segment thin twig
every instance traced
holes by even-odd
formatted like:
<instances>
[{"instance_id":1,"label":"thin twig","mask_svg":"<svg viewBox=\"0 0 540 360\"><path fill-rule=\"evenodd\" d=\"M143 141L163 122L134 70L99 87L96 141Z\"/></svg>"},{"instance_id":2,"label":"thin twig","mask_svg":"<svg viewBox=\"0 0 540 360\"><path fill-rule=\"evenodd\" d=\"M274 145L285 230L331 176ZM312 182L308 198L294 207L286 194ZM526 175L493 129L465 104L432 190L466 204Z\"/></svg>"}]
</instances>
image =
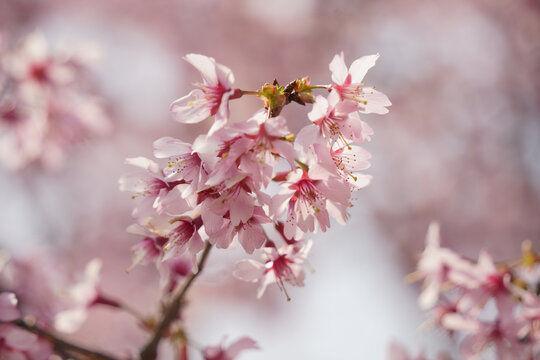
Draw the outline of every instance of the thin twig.
<instances>
[{"instance_id":1,"label":"thin twig","mask_svg":"<svg viewBox=\"0 0 540 360\"><path fill-rule=\"evenodd\" d=\"M183 303L184 298L195 279L200 275L203 270L205 263L212 246L209 242L207 242L198 264L198 271L189 275L186 279L183 286L180 288L168 307L165 311L153 335L144 348L140 352L140 360L154 360L157 355L157 348L163 335L170 325L177 317Z\"/></svg>"},{"instance_id":2,"label":"thin twig","mask_svg":"<svg viewBox=\"0 0 540 360\"><path fill-rule=\"evenodd\" d=\"M17 320L6 322L33 333L50 342L51 342L55 349L59 349L62 352L73 352L84 356L89 359L98 360L117 360L115 357L82 347L59 338L52 333L34 324L30 324L21 319L17 319Z\"/></svg>"}]
</instances>

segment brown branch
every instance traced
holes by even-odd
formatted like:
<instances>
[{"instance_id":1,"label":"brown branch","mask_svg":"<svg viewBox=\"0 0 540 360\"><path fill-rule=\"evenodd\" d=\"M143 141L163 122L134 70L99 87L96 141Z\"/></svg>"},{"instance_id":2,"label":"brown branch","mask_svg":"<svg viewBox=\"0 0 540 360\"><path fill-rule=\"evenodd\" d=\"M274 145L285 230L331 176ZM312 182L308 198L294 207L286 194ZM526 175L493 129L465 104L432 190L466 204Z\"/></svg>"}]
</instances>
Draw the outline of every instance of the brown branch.
<instances>
[{"instance_id":1,"label":"brown branch","mask_svg":"<svg viewBox=\"0 0 540 360\"><path fill-rule=\"evenodd\" d=\"M31 332L52 343L55 349L62 353L73 352L81 355L89 359L98 360L117 360L116 358L93 350L87 349L81 346L69 342L59 338L52 333L34 324L28 323L21 319L16 320L4 323L15 325L20 328Z\"/></svg>"},{"instance_id":2,"label":"brown branch","mask_svg":"<svg viewBox=\"0 0 540 360\"><path fill-rule=\"evenodd\" d=\"M182 287L179 289L168 307L164 312L162 317L153 335L144 348L140 352L140 360L154 360L157 355L157 348L163 335L170 325L177 317L184 301L184 298L192 284L195 280L202 272L207 258L212 247L212 245L208 242L207 242L200 259L198 263L198 271L189 275L186 279Z\"/></svg>"}]
</instances>

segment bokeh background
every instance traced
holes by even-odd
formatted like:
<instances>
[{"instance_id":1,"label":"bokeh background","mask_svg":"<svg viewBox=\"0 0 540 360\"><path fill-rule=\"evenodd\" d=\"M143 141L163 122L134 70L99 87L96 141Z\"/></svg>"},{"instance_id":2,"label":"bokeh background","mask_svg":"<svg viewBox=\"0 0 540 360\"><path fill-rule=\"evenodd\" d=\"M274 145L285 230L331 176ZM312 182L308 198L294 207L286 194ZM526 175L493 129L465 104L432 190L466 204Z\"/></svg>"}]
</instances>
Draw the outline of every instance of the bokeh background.
<instances>
[{"instance_id":1,"label":"bokeh background","mask_svg":"<svg viewBox=\"0 0 540 360\"><path fill-rule=\"evenodd\" d=\"M306 288L290 289L291 303L274 287L260 300L255 300L255 287L231 278L232 263L242 257L242 252L214 251L204 276L192 292L190 305L184 316L190 336L201 345L216 343L227 333L229 341L246 334L256 339L263 350L244 354L241 359L384 359L389 341L398 340L415 353L425 348L431 358L440 350L456 351L451 339L421 326L425 318L416 305L419 286L406 284L403 277L413 270L430 220L441 223L443 243L473 258L485 247L498 259L518 257L522 240L529 239L538 247L540 240L540 2L536 0L420 1L278 0L194 0L124 1L116 0L72 1L3 0L0 4L0 30L14 42L34 30L42 31L52 44L96 43L104 55L95 69L103 98L107 101L114 128L109 136L83 143L72 150L63 169L51 172L35 166L16 173L0 169L0 245L20 257L46 250L70 266L69 276L75 276L93 256L103 258L103 290L117 297L126 298L145 314L156 311L159 288L156 272L150 267L139 267L126 276L131 254L129 249L138 239L125 233L133 204L128 194L118 192L117 178L132 170L123 164L125 157L151 156L153 140L166 135L190 141L210 127L210 121L188 126L173 122L168 110L171 102L189 91L191 82L199 81L199 74L180 58L191 52L208 55L233 69L238 87L253 90L276 77L282 84L308 74L314 83L331 83L328 64L334 55L343 50L348 63L363 55L381 53L377 66L368 73L366 83L387 94L393 103L387 116L367 115L362 118L376 130L372 142L364 146L374 155L369 173L375 178L370 186L357 193L349 224L316 235L310 261L316 272L307 276ZM84 327L74 337L82 343L118 352L139 347L146 336L129 317L96 307ZM245 119L261 105L254 97L232 103L233 119ZM283 111L295 131L307 123L307 108L292 105Z\"/></svg>"}]
</instances>

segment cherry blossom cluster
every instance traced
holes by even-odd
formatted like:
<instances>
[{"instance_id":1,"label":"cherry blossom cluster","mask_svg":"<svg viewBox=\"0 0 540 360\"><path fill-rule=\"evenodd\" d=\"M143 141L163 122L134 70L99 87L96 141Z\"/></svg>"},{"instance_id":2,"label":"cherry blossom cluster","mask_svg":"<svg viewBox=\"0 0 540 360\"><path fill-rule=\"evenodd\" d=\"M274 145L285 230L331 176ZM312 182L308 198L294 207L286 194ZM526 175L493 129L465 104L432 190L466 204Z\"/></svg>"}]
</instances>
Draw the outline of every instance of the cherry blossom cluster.
<instances>
[{"instance_id":1,"label":"cherry blossom cluster","mask_svg":"<svg viewBox=\"0 0 540 360\"><path fill-rule=\"evenodd\" d=\"M477 261L469 260L447 248L441 247L438 224L431 224L428 232L426 247L419 261L417 271L411 276L424 280L423 290L419 298L419 304L423 310L429 311L430 321L434 326L445 330L452 334L460 334L462 338L460 352L465 359L479 359L490 347L496 354L498 360L528 360L537 359L540 355L540 258L540 254L533 251L531 242L527 241L523 243L521 258L514 260L497 263L487 251L481 251Z\"/></svg>"},{"instance_id":2,"label":"cherry blossom cluster","mask_svg":"<svg viewBox=\"0 0 540 360\"><path fill-rule=\"evenodd\" d=\"M71 146L93 136L102 135L108 132L111 126L101 100L96 94L90 67L96 53L89 45L85 51L63 48L51 49L42 34L35 32L26 37L18 46L9 49L6 38L0 38L0 162L10 169L20 169L32 163L39 163L46 168L53 169L61 167Z\"/></svg>"},{"instance_id":3,"label":"cherry blossom cluster","mask_svg":"<svg viewBox=\"0 0 540 360\"><path fill-rule=\"evenodd\" d=\"M305 274L303 267L312 242L306 236L318 229L324 232L330 227L331 217L343 225L347 220L347 210L351 205L351 193L366 186L371 178L361 172L369 167L370 154L357 144L371 140L373 130L360 119L359 113L384 114L391 103L384 94L364 85L362 81L368 70L374 66L379 55L365 56L355 60L348 69L342 53L335 56L330 65L333 84L312 86L308 77L299 78L282 87L276 82L264 84L258 91L246 91L234 87L234 77L232 71L212 58L191 53L184 58L201 73L202 80L191 93L173 102L171 109L177 121L183 123L198 123L212 116L214 120L208 133L197 137L192 144L172 137L164 137L154 142L154 155L157 161L141 157L127 159L127 163L141 169L120 179L121 190L132 192L139 200L133 212L136 224L129 229L145 237L134 249L134 265L144 262L156 262L160 265L172 259L183 259L195 266L197 255L205 248L205 242L220 249L226 249L238 242L248 255L260 250L263 262L248 259L238 263L234 273L239 279L259 283L258 297L262 296L268 284L275 283L285 292L285 283L302 287ZM246 95L255 95L264 101L264 107L247 120L232 122L228 102ZM290 102L313 105L307 116L307 124L296 136L289 131L286 118L280 112ZM315 89L326 90L327 96L312 94ZM266 235L269 228L275 236Z\"/></svg>"}]
</instances>

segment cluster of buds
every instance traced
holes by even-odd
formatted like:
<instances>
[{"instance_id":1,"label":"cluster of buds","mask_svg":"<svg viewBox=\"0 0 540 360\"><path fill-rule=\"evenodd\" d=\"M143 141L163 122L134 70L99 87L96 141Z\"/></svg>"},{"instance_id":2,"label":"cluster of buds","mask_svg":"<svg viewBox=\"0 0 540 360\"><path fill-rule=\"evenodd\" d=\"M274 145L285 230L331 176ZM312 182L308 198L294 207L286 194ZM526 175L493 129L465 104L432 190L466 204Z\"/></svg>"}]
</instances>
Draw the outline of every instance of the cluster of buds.
<instances>
[{"instance_id":1,"label":"cluster of buds","mask_svg":"<svg viewBox=\"0 0 540 360\"><path fill-rule=\"evenodd\" d=\"M525 241L522 247L523 253L520 259L496 263L487 251L482 251L477 261L471 261L448 249L440 246L439 230L437 224L432 224L428 231L426 247L418 263L417 271L410 275L415 279L424 279L424 287L419 299L421 308L429 312L432 324L447 331L451 334L458 333L464 336L460 348L462 356L467 360L480 358L486 349L493 348L499 360L533 360L540 356L540 260L540 255L533 251L531 242Z\"/></svg>"},{"instance_id":2,"label":"cluster of buds","mask_svg":"<svg viewBox=\"0 0 540 360\"><path fill-rule=\"evenodd\" d=\"M357 144L369 141L374 131L360 119L359 113L384 114L391 103L385 95L363 84L364 75L375 65L378 55L365 56L355 61L347 69L343 54L336 55L330 64L333 84L312 86L308 77L300 78L283 87L276 82L264 84L258 91L247 91L234 87L234 76L230 69L203 55L189 54L184 59L199 70L203 79L190 94L173 102L171 108L176 120L182 123L198 123L214 115L214 121L208 133L197 137L192 144L170 137L161 138L154 142L154 156L164 164L142 157L126 159L128 164L138 167L140 171L119 179L121 190L132 192L139 200L132 214L137 223L129 229L143 235L144 239L134 247L134 263L155 262L161 268L172 259L179 259L196 271L196 258L206 245L226 249L237 241L249 255L260 249L263 259L262 263L249 259L238 263L234 273L239 279L260 283L258 295L262 295L268 284L275 283L285 292L285 282L295 286L303 286L305 262L311 243L306 235L317 230L327 231L332 217L343 225L347 221L352 192L364 187L370 182L370 177L360 172L369 167L370 154ZM229 101L246 95L255 95L263 100L265 106L246 121L230 122ZM281 114L283 107L292 102L313 105L307 117L310 121L296 136L288 130L286 118ZM326 90L327 96L313 96L315 89ZM272 239L266 232L272 229Z\"/></svg>"},{"instance_id":3,"label":"cluster of buds","mask_svg":"<svg viewBox=\"0 0 540 360\"><path fill-rule=\"evenodd\" d=\"M15 49L9 49L5 40L0 39L0 162L12 169L20 169L32 163L39 163L47 168L54 169L63 165L66 153L73 144L81 142L90 136L103 135L110 130L111 125L104 111L102 101L95 93L93 81L89 69L94 56L90 46L86 51L74 53L65 49L50 49L44 37L37 32L27 36Z\"/></svg>"}]
</instances>

